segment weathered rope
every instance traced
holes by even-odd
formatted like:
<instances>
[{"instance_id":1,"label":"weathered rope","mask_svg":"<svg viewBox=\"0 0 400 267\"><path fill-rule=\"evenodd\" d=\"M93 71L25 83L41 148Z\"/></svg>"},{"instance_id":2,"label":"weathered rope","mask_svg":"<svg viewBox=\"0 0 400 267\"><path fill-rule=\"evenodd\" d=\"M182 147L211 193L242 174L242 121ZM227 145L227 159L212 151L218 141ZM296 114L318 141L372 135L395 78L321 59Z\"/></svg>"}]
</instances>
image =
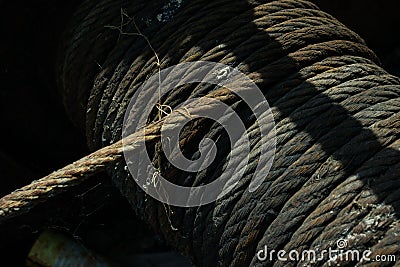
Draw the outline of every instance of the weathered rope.
<instances>
[{"instance_id":1,"label":"weathered rope","mask_svg":"<svg viewBox=\"0 0 400 267\"><path fill-rule=\"evenodd\" d=\"M71 118L86 131L89 144L94 150L120 140L122 120L131 97L145 80L159 69L156 57L143 38L123 35L108 26L120 27L122 32L135 32L133 22L121 15L121 8L132 17L154 47L163 68L182 62L204 60L219 62L234 66L244 72L258 84L272 106L277 130L277 149L274 164L265 182L256 192L250 193L246 190L255 164L246 165L245 175L234 190L216 202L202 207L186 209L165 206L147 196L135 183L127 172L122 161L116 160L109 171L115 184L137 212L173 246L186 253L200 266L216 266L279 265L284 263L275 260L259 263L255 253L266 245L272 249L299 249L335 247L335 243L340 237L349 240L349 248L376 248L375 253L385 251L398 253L400 196L399 163L400 115L400 81L378 66L379 61L358 36L329 15L317 9L313 4L303 0L259 1L197 0L185 2L174 14L174 19L169 21L157 20L165 1L155 0L140 4L105 0L93 4L88 0L80 11L66 36L66 40L59 66L60 83ZM227 138L219 124L207 122L201 125L194 123L194 131L187 127L182 130L182 150L192 159L199 154L191 146L206 137L216 140L221 154L210 169L193 174L178 171L170 166L160 151L160 141L156 138L149 147L154 164L175 182L188 186L204 184L219 176L229 155L241 151L229 151ZM187 99L206 95L215 91L215 87L204 85L178 87L162 98L162 104L175 107ZM240 100L234 97L228 103L240 113L251 136L251 161L256 162L260 139L254 119ZM149 125L159 122L155 114L149 118ZM297 262L285 263L293 265L302 264ZM357 263L342 263L351 266Z\"/></svg>"},{"instance_id":2,"label":"weathered rope","mask_svg":"<svg viewBox=\"0 0 400 267\"><path fill-rule=\"evenodd\" d=\"M122 140L116 143L98 150L89 155L50 174L40 179L34 181L30 184L19 189L5 196L0 199L0 224L7 220L28 212L38 204L45 202L69 189L82 183L88 179L101 172L106 170L109 166L122 158L123 148ZM159 127L156 123L146 128L146 135L144 138L146 142L154 141L158 136ZM143 137L133 133L128 139L125 144L129 143L134 148L135 143L144 141L143 140Z\"/></svg>"},{"instance_id":3,"label":"weathered rope","mask_svg":"<svg viewBox=\"0 0 400 267\"><path fill-rule=\"evenodd\" d=\"M117 162L122 160L124 150L134 151L138 150L137 143L144 142L151 144L160 138L160 128L163 124L164 118L147 126L143 133L142 131L135 132L128 137L113 144L98 150L40 179L35 180L30 184L19 189L1 198L0 199L0 224L10 219L26 213L39 204L48 201L52 198L80 184L99 173L104 171ZM209 94L209 97L227 102L231 101L236 97L232 92L222 89ZM186 109L180 112L191 111Z\"/></svg>"},{"instance_id":4,"label":"weathered rope","mask_svg":"<svg viewBox=\"0 0 400 267\"><path fill-rule=\"evenodd\" d=\"M256 263L255 252L266 244L273 249L292 248L326 247L340 237L356 237L355 247L368 242L357 233L356 224L362 224L362 216L382 217L390 224L397 207L384 215L391 207L356 210L347 215L346 210L358 195L365 195L371 180L391 171L400 158L393 156L390 165L383 162L398 149L393 141L398 139L399 81L376 65L377 59L360 38L333 18L306 1L272 1L264 4L254 1L190 1L168 25L148 27L141 24L159 56L163 67L186 61L207 60L238 66L259 84L274 110L278 140L276 161L266 183L262 189L252 194L246 193L247 175L233 193L212 205L186 210L172 208L172 213L166 214L165 209L138 190L123 171L123 164L116 165L112 173L114 181L136 210L173 245L186 252L200 265L242 266ZM123 115L130 97L144 80L156 70L154 55L140 38L122 38L113 48L103 65L108 66L97 75L89 96L86 129L89 142L94 149L119 139ZM218 176L226 159L222 156L210 170L191 177L183 173L175 179L187 185L201 184ZM164 104L174 107L186 98L200 96L213 88L199 86L194 88L178 88L164 99ZM220 136L221 129L217 124L203 127L215 130L211 134L197 132L193 144L205 136L211 138ZM394 199L390 203L396 203L399 181L394 179L387 191ZM385 196L381 199L371 198L360 202L361 207L384 203ZM383 225L374 237L380 239L387 230L392 227ZM253 132L254 149L259 141L254 125L248 128ZM155 154L154 161L162 166L162 160ZM140 21L141 15L132 11L131 15ZM83 37L78 41L87 46L88 40ZM220 148L223 152L225 139L221 138ZM135 31L128 24L124 31ZM376 172L367 172L371 167L375 166ZM184 146L183 151L190 151L190 146ZM92 51L93 57L97 57L97 51ZM380 192L375 184L373 191ZM183 137L191 135L183 132Z\"/></svg>"}]
</instances>

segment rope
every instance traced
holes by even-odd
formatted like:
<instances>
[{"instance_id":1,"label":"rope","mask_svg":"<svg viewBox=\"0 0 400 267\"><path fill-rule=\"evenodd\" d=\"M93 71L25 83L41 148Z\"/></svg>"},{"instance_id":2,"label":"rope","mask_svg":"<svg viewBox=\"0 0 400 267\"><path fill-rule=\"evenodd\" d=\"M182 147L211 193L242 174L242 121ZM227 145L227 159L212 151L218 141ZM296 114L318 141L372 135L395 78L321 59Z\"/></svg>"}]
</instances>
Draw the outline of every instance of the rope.
<instances>
[{"instance_id":1,"label":"rope","mask_svg":"<svg viewBox=\"0 0 400 267\"><path fill-rule=\"evenodd\" d=\"M111 165L122 158L123 148L122 140L114 144L96 151L91 154L48 175L40 179L34 181L30 184L19 189L5 196L0 199L0 224L19 215L26 213L39 204L49 200L54 197L66 191L72 187L79 185L88 179L105 170ZM158 136L159 127L156 123L146 128L146 136L142 137L137 133L132 134L125 142L134 148L136 143L143 141L150 142L155 140Z\"/></svg>"},{"instance_id":2,"label":"rope","mask_svg":"<svg viewBox=\"0 0 400 267\"><path fill-rule=\"evenodd\" d=\"M147 125L145 129L137 131L126 138L106 147L100 149L40 179L35 180L30 184L19 189L5 196L0 199L0 224L10 219L26 213L39 204L48 201L58 195L78 185L104 171L117 162L122 160L124 150L130 152L139 152L137 144L141 142L145 142L150 145L160 138L161 130L164 120L164 119ZM211 93L207 96L226 102L232 101L235 97L233 93L224 89L222 89ZM190 112L191 109L181 109L181 112Z\"/></svg>"},{"instance_id":3,"label":"rope","mask_svg":"<svg viewBox=\"0 0 400 267\"><path fill-rule=\"evenodd\" d=\"M255 254L266 246L274 250L285 249L334 248L339 238L349 240L349 248L373 248L375 253L386 251L398 253L398 242L400 201L399 161L400 113L400 81L379 67L379 61L360 38L342 24L310 3L302 0L258 1L201 0L185 1L169 21L158 21L157 16L166 2L155 0L140 4L103 0L92 6L87 0L68 32L59 66L60 85L69 113L86 134L90 147L94 150L104 147L93 154L1 200L1 217L5 219L27 211L34 205L101 170L108 169L115 184L140 216L146 221L174 247L190 256L195 264L201 266L235 266L282 265L277 259L260 263ZM213 204L187 209L166 206L149 197L135 184L121 160L121 128L125 111L132 96L147 78L161 69L179 62L206 60L232 65L245 73L261 88L273 109L277 135L277 147L274 164L266 180L258 190L252 193L247 190L258 156L257 152L261 139L255 119L237 97L208 85L181 86L160 99L160 104L173 108L188 99L207 95L225 101L239 113L251 136L250 164L237 163L245 170L243 178L231 192ZM185 187L208 183L220 175L229 156L240 153L240 149L229 151L229 141L221 125L209 121L193 122L182 130L182 152L193 160L199 154L192 146L206 137L217 141L218 159L206 170L191 175L173 168L160 152L159 128L162 123L155 112L149 119L150 135L147 141L154 165L160 168L162 175ZM131 21L120 14L127 14L136 20ZM136 36L137 28L146 39ZM340 264L354 266L354 262Z\"/></svg>"}]
</instances>

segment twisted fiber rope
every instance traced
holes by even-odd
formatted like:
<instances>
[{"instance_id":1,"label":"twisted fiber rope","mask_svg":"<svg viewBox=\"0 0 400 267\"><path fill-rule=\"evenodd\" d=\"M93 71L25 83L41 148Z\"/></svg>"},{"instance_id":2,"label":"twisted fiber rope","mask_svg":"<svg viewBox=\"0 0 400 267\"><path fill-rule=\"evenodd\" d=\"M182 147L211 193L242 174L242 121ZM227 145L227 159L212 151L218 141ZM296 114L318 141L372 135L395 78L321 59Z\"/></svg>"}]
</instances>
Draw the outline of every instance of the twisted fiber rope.
<instances>
[{"instance_id":1,"label":"twisted fiber rope","mask_svg":"<svg viewBox=\"0 0 400 267\"><path fill-rule=\"evenodd\" d=\"M135 184L120 161L110 168L115 184L132 204L133 208L174 246L190 255L196 264L202 266L233 266L258 265L255 253L266 245L272 249L309 248L334 246L337 239L348 238L352 247L377 249L374 253L385 250L399 252L394 233L398 232L399 183L398 176L399 102L400 82L376 65L379 61L359 37L333 18L306 1L271 1L264 3L253 1L187 1L169 22L158 22L155 18L163 1L151 1L152 9L143 15L146 8L135 3L114 4L105 0L92 7L87 3L87 15L81 12L67 42L60 73L67 106L76 123L86 129L89 144L94 150L120 140L122 120L130 98L146 78L158 71L156 57L142 37L123 35L104 26L121 26L121 6L149 39L161 61L161 68L187 61L208 60L236 66L257 82L273 108L277 131L277 150L274 165L264 184L254 194L246 191L258 156L257 150L260 140L256 124L240 100L233 98L231 104L240 114L251 135L251 164L237 163L246 168L244 177L233 191L215 203L198 208L186 209L167 207L146 196ZM228 157L241 152L227 149L228 141L220 125L195 122L183 130L182 150L194 159L198 152L191 146L206 136L216 140L221 154L210 169L194 174L180 172L171 167L159 152L160 142L155 142L150 148L154 164L162 169L162 173L176 182L187 186L207 183L220 175ZM196 85L177 88L162 99L162 104L174 107L188 98L203 96L216 89L212 86ZM131 20L122 27L120 31L128 33L137 31ZM156 113L148 121L157 122ZM263 264L281 264L276 261ZM94 64L95 59L102 67Z\"/></svg>"},{"instance_id":2,"label":"twisted fiber rope","mask_svg":"<svg viewBox=\"0 0 400 267\"><path fill-rule=\"evenodd\" d=\"M303 140L301 140L301 143L304 144L304 141L307 145L307 142ZM304 193L304 196L309 196L309 194ZM284 224L278 224L281 226L276 229L279 229L282 225L286 225ZM281 188L285 186L277 186L277 188ZM318 199L318 197L317 196L313 196L313 198ZM319 193L320 193L320 190L314 190ZM304 208L303 206L305 205L301 205L300 208ZM302 203L310 203L306 201L307 202L299 202ZM313 157L309 157L309 159L313 159ZM293 182L290 185L296 184ZM305 191L299 191L303 193ZM272 228L273 226L271 225L270 227ZM321 157L319 154L318 157ZM269 235L264 235L267 236L271 236ZM325 185L327 184L323 185L323 186L327 186ZM340 126L339 126L337 127L342 127ZM316 189L321 189L319 188L318 188ZM295 205L300 205L298 204L297 204ZM279 240L281 240L280 238ZM315 157L314 158L315 160ZM336 235L337 237L337 234Z\"/></svg>"},{"instance_id":3,"label":"twisted fiber rope","mask_svg":"<svg viewBox=\"0 0 400 267\"><path fill-rule=\"evenodd\" d=\"M336 229L328 234L329 231L324 231L323 225L319 227L320 229L316 229L319 224L308 222L301 226L311 228L309 232L304 233L304 236L293 236L291 242L284 247L289 250L297 247L289 247L294 243L307 244L313 236L313 233L315 237L320 235L319 231L323 232L323 242L326 243L328 239L334 245L337 237L337 233L342 233L351 229L350 225L355 221L347 221L346 214L337 217L338 222L335 223L341 228L340 230ZM284 207L285 212L278 216L270 227L274 232L267 234L276 243L278 236L280 241L286 237L284 237L290 230L291 225L287 224L278 229L274 228L273 224L277 223L281 220L295 221L304 214L303 216L308 214L307 209L310 205L303 205L295 207ZM310 184L303 190L302 195L297 194L297 199L291 200L288 202L301 201L305 201L302 203L311 203L322 196L326 188L320 188L318 181ZM374 211L381 215L381 220L382 220L390 225L393 214L393 207L391 211L387 207L380 212ZM346 204L343 198L349 201L347 194L334 194L334 195L338 200L330 202L330 204L335 205L335 203ZM389 193L395 191L398 195L398 189L388 187L385 192ZM371 230L368 234L375 237L379 236L377 229L373 233ZM321 213L319 205L312 213L317 214ZM333 209L329 211L330 216L334 216L335 213ZM292 209L301 209L300 212L294 213ZM325 216L327 215L323 213L321 217ZM359 243L357 247L361 247ZM320 219L318 216L316 220ZM384 228L381 230L388 230ZM397 156L397 161L399 160ZM336 188L341 188L340 186ZM296 197L295 195L292 199Z\"/></svg>"},{"instance_id":4,"label":"twisted fiber rope","mask_svg":"<svg viewBox=\"0 0 400 267\"><path fill-rule=\"evenodd\" d=\"M120 102L118 101L117 101L115 102ZM137 65L136 63L135 66Z\"/></svg>"},{"instance_id":5,"label":"twisted fiber rope","mask_svg":"<svg viewBox=\"0 0 400 267\"><path fill-rule=\"evenodd\" d=\"M114 163L121 160L123 156L123 151L135 151L140 147L135 144L142 142L150 144L160 137L161 128L164 120L162 120L148 125L144 131L138 131L132 134L128 137L113 144L107 147L102 148L81 159L58 170L40 179L34 181L30 184L19 189L1 198L0 199L0 224L12 218L28 212L39 204L45 202L54 197L83 182L97 174L104 171ZM222 89L209 94L209 97L229 103L236 96L229 91ZM205 106L202 108L206 109L209 107Z\"/></svg>"},{"instance_id":6,"label":"twisted fiber rope","mask_svg":"<svg viewBox=\"0 0 400 267\"><path fill-rule=\"evenodd\" d=\"M100 149L85 157L75 162L40 179L34 181L30 184L19 189L5 196L0 199L0 224L12 218L28 212L37 205L50 199L81 183L106 169L110 164L122 159L123 145L121 140L113 145ZM153 124L146 128L146 136L144 137L137 133L132 134L126 141L134 147L135 143L141 142L143 139L147 142L153 141L159 136L160 124Z\"/></svg>"}]
</instances>

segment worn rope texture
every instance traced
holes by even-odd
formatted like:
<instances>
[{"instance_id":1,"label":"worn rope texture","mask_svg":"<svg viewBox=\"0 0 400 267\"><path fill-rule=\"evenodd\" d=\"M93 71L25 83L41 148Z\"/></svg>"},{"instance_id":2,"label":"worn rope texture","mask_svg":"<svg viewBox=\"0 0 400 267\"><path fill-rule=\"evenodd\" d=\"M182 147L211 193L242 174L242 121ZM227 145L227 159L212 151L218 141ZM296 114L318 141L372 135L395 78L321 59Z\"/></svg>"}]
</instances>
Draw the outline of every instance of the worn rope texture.
<instances>
[{"instance_id":1,"label":"worn rope texture","mask_svg":"<svg viewBox=\"0 0 400 267\"><path fill-rule=\"evenodd\" d=\"M122 158L124 151L140 153L141 146L136 144L144 142L148 145L154 145L154 142L160 138L161 134L161 127L164 123L164 119L151 123L144 130L140 130L109 146L102 148L79 160L62 168L15 191L10 194L0 198L0 224L1 224L13 218L28 212L39 204L45 202L54 197L68 190L73 187L81 184L88 179L99 173L103 172L114 163ZM232 102L236 96L229 90L223 88L207 94L207 97L219 100L226 103ZM183 114L187 112L191 112L191 108L181 108L180 111ZM203 107L203 109L212 108L212 105ZM179 122L179 118L175 121Z\"/></svg>"},{"instance_id":2,"label":"worn rope texture","mask_svg":"<svg viewBox=\"0 0 400 267\"><path fill-rule=\"evenodd\" d=\"M0 199L0 224L12 218L28 212L34 207L71 188L82 183L93 176L105 170L106 166L111 164L123 157L123 147L122 140L107 147L100 149L85 157L69 165L27 185ZM136 143L144 141L150 143L154 141L159 136L160 128L159 123L155 123L146 128L146 136L142 136L139 132L132 134L129 138L125 139L125 145L129 143L134 152Z\"/></svg>"},{"instance_id":3,"label":"worn rope texture","mask_svg":"<svg viewBox=\"0 0 400 267\"><path fill-rule=\"evenodd\" d=\"M60 83L71 118L86 131L90 148L97 149L118 141L121 137L122 120L130 98L145 79L158 71L156 56L142 37L123 34L136 32L133 21L121 14L121 9L136 21L137 26L149 39L161 61L161 68L188 61L206 60L224 63L237 67L255 81L262 90L273 109L277 130L277 148L275 161L265 183L255 192L249 193L247 189L254 165L247 166L245 175L234 190L213 204L191 209L167 207L144 194L125 170L122 160L109 169L114 182L136 211L173 246L191 256L194 263L200 266L301 265L305 262L258 261L255 256L257 251L266 247L277 250L282 250L336 247L336 239L348 239L348 249L371 249L374 254L398 254L400 241L399 205L400 189L399 171L400 81L380 68L378 60L359 37L333 18L306 1L290 0L259 2L255 1L201 0L186 1L174 14L172 20L159 21L156 16L163 11L164 1L118 1L104 0L84 2L66 35L59 67ZM162 174L177 183L187 186L207 183L219 176L229 154L237 153L227 149L228 140L220 125L209 122L198 123L194 122L182 131L182 149L188 158L196 158L198 151L191 145L206 137L216 140L220 153L210 169L192 175L172 168L159 152L161 146L159 141L149 147L154 165L160 167ZM162 104L174 107L189 98L205 95L216 89L210 85L178 87L162 99ZM254 119L238 99L231 104L243 119L251 135L251 159L255 162L260 139ZM121 33L106 26L121 26ZM155 115L149 119L150 124L158 119ZM357 263L344 262L341 264L353 266Z\"/></svg>"}]
</instances>

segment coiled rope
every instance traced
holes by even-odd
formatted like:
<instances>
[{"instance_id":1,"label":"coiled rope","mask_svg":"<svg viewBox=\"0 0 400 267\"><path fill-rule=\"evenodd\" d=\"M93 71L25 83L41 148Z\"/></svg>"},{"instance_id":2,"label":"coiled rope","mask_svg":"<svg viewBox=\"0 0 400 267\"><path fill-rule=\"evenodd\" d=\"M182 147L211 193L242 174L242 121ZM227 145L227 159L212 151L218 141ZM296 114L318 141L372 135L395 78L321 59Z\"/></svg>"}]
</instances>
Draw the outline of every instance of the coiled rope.
<instances>
[{"instance_id":1,"label":"coiled rope","mask_svg":"<svg viewBox=\"0 0 400 267\"><path fill-rule=\"evenodd\" d=\"M265 246L276 250L336 248L338 239L346 239L348 249L371 249L374 254L399 254L400 234L399 222L400 192L399 168L400 94L400 81L379 67L379 61L358 36L336 20L307 1L288 0L260 2L256 1L196 0L184 2L170 21L158 21L157 17L165 3L161 1L148 1L144 4L104 0L99 2L88 1L84 3L66 35L66 40L59 66L60 82L68 109L75 122L86 130L89 145L93 150L105 147L98 155L91 156L76 165L81 167L71 176L59 174L76 182L75 174L86 170L85 162L96 161L103 168L110 163L109 171L115 184L139 214L173 246L190 256L198 266L297 265L305 262L280 262L276 259L260 262L255 254ZM253 79L262 90L272 107L277 130L277 149L273 166L266 180L257 191L250 193L247 189L254 166L246 166L245 175L233 191L214 203L196 208L167 207L144 194L125 170L125 165L120 156L120 145L109 145L120 140L123 117L131 97L145 80L160 69L179 63L198 60L205 60L224 63L236 67ZM150 149L154 165L160 167L163 174L179 184L190 186L205 184L219 176L230 153L239 153L225 148L228 141L220 125L206 122L189 126L182 131L182 138L187 140L181 148L189 158L195 158L198 152L191 145L206 137L216 140L221 154L209 169L191 175L173 169L161 154L157 131L152 132L154 139L150 138ZM215 87L204 85L178 87L162 99L162 104L174 108L187 99L216 93ZM260 139L254 119L245 109L240 99L233 96L228 102L240 114L251 135L251 161L256 162ZM157 57L144 38L121 33L135 33L138 26L157 52ZM149 127L163 122L154 114L149 120ZM353 266L356 262L343 262L340 264ZM19 202L26 198L20 191Z\"/></svg>"}]
</instances>

